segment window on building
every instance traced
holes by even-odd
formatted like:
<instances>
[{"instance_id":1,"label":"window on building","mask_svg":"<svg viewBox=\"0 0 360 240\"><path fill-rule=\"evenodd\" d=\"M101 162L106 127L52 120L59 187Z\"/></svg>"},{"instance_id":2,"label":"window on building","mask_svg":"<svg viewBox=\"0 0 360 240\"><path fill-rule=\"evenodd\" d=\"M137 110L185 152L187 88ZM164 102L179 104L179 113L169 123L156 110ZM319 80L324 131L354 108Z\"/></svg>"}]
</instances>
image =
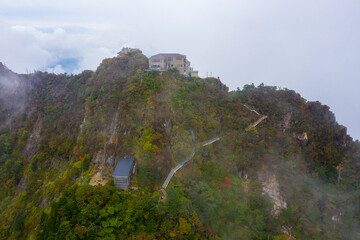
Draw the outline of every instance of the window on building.
<instances>
[{"instance_id":1,"label":"window on building","mask_svg":"<svg viewBox=\"0 0 360 240\"><path fill-rule=\"evenodd\" d=\"M152 62L160 62L160 59L152 59Z\"/></svg>"},{"instance_id":2,"label":"window on building","mask_svg":"<svg viewBox=\"0 0 360 240\"><path fill-rule=\"evenodd\" d=\"M170 57L168 57L168 61L171 61L173 59Z\"/></svg>"}]
</instances>

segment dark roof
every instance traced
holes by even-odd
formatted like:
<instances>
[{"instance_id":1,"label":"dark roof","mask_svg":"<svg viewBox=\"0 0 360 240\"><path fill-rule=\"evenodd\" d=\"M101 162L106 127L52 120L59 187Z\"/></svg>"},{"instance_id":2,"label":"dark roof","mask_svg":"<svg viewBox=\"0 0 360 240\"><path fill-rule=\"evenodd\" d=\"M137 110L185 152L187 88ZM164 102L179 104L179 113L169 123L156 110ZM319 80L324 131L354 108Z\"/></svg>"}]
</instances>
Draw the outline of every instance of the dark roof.
<instances>
[{"instance_id":1,"label":"dark roof","mask_svg":"<svg viewBox=\"0 0 360 240\"><path fill-rule=\"evenodd\" d=\"M159 59L170 57L181 57L185 58L186 56L181 54L173 53L160 53L162 54L157 54L153 56L150 57L150 59L155 58L161 58Z\"/></svg>"},{"instance_id":2,"label":"dark roof","mask_svg":"<svg viewBox=\"0 0 360 240\"><path fill-rule=\"evenodd\" d=\"M119 159L113 174L113 176L128 176L131 170L132 165L134 161L134 157L130 157L132 158L121 158Z\"/></svg>"}]
</instances>

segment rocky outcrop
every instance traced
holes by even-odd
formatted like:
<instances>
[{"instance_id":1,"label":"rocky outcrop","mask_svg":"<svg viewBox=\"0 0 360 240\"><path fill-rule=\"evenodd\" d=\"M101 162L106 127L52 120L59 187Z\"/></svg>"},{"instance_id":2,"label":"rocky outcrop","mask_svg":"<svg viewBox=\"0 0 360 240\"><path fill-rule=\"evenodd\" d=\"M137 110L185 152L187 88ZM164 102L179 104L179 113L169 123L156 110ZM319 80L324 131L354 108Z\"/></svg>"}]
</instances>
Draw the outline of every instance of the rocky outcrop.
<instances>
[{"instance_id":1,"label":"rocky outcrop","mask_svg":"<svg viewBox=\"0 0 360 240\"><path fill-rule=\"evenodd\" d=\"M285 115L283 119L283 123L282 121L281 126L282 128L284 133L290 126L290 122L292 115L292 113L290 112L286 114Z\"/></svg>"},{"instance_id":2,"label":"rocky outcrop","mask_svg":"<svg viewBox=\"0 0 360 240\"><path fill-rule=\"evenodd\" d=\"M40 201L37 206L40 208L48 205L47 204L48 197L46 197Z\"/></svg>"},{"instance_id":3,"label":"rocky outcrop","mask_svg":"<svg viewBox=\"0 0 360 240\"><path fill-rule=\"evenodd\" d=\"M89 108L86 104L85 106L85 112L83 120L81 124L80 125L80 133L81 135L84 131L84 127L87 121L87 116L89 112Z\"/></svg>"},{"instance_id":4,"label":"rocky outcrop","mask_svg":"<svg viewBox=\"0 0 360 240\"><path fill-rule=\"evenodd\" d=\"M332 216L331 220L337 222L341 222L342 218L342 213L339 211L337 212Z\"/></svg>"},{"instance_id":5,"label":"rocky outcrop","mask_svg":"<svg viewBox=\"0 0 360 240\"><path fill-rule=\"evenodd\" d=\"M41 134L40 136L42 125L41 118L39 115L38 118L34 126L33 131L29 138L27 142L23 153L25 158L30 162L32 158L36 153L38 149L38 143L39 145Z\"/></svg>"},{"instance_id":6,"label":"rocky outcrop","mask_svg":"<svg viewBox=\"0 0 360 240\"><path fill-rule=\"evenodd\" d=\"M282 226L281 229L281 231L285 236L287 240L296 240L296 239L292 234L291 232L292 228L286 226Z\"/></svg>"},{"instance_id":7,"label":"rocky outcrop","mask_svg":"<svg viewBox=\"0 0 360 240\"><path fill-rule=\"evenodd\" d=\"M102 176L111 175L110 169L112 169L115 165L116 164L115 153L110 153L109 149L110 149L118 144L118 140L117 136L120 131L120 126L118 118L118 111L117 111L114 116L111 123L109 128L102 132L104 137L108 139L104 144L102 150L98 151L97 155L93 157L93 163L97 165L98 166L98 170L101 175Z\"/></svg>"},{"instance_id":8,"label":"rocky outcrop","mask_svg":"<svg viewBox=\"0 0 360 240\"><path fill-rule=\"evenodd\" d=\"M301 145L305 146L307 145L309 141L308 136L306 132L304 132L300 134L295 134L294 132L293 136Z\"/></svg>"},{"instance_id":9,"label":"rocky outcrop","mask_svg":"<svg viewBox=\"0 0 360 240\"><path fill-rule=\"evenodd\" d=\"M171 130L172 128L172 124L171 119L166 119L164 125L166 133L166 134L170 135Z\"/></svg>"},{"instance_id":10,"label":"rocky outcrop","mask_svg":"<svg viewBox=\"0 0 360 240\"><path fill-rule=\"evenodd\" d=\"M344 166L341 162L336 168L338 175L337 181L338 183L339 184L341 180L341 174L344 168Z\"/></svg>"},{"instance_id":11,"label":"rocky outcrop","mask_svg":"<svg viewBox=\"0 0 360 240\"><path fill-rule=\"evenodd\" d=\"M123 57L130 53L141 53L143 52L139 49L135 48L124 47L119 53L118 51L118 57Z\"/></svg>"},{"instance_id":12,"label":"rocky outcrop","mask_svg":"<svg viewBox=\"0 0 360 240\"><path fill-rule=\"evenodd\" d=\"M110 166L114 166L115 162L115 156L113 155L107 155L105 146L104 145L104 149L99 151L95 158L93 158L93 163L98 164L96 165L101 165L106 164Z\"/></svg>"},{"instance_id":13,"label":"rocky outcrop","mask_svg":"<svg viewBox=\"0 0 360 240\"><path fill-rule=\"evenodd\" d=\"M93 186L100 185L104 186L107 182L108 180L103 178L102 174L99 172L94 175L93 176L90 181L89 184Z\"/></svg>"},{"instance_id":14,"label":"rocky outcrop","mask_svg":"<svg viewBox=\"0 0 360 240\"><path fill-rule=\"evenodd\" d=\"M247 175L246 171L244 171L240 170L238 173L238 177L240 178L244 178L246 181L248 178L248 173Z\"/></svg>"},{"instance_id":15,"label":"rocky outcrop","mask_svg":"<svg viewBox=\"0 0 360 240\"><path fill-rule=\"evenodd\" d=\"M192 141L195 142L196 141L196 137L193 131L194 130L190 130L190 133L192 137Z\"/></svg>"},{"instance_id":16,"label":"rocky outcrop","mask_svg":"<svg viewBox=\"0 0 360 240\"><path fill-rule=\"evenodd\" d=\"M276 177L275 173L274 173L270 171L259 171L258 174L258 180L262 185L263 194L267 194L272 200L274 204L273 211L274 216L279 214L281 209L286 208L287 208L287 204L283 197L281 195L279 183Z\"/></svg>"},{"instance_id":17,"label":"rocky outcrop","mask_svg":"<svg viewBox=\"0 0 360 240\"><path fill-rule=\"evenodd\" d=\"M23 176L20 181L17 187L17 191L15 195L15 196L19 196L18 195L26 190L28 183L28 178L25 176Z\"/></svg>"}]
</instances>

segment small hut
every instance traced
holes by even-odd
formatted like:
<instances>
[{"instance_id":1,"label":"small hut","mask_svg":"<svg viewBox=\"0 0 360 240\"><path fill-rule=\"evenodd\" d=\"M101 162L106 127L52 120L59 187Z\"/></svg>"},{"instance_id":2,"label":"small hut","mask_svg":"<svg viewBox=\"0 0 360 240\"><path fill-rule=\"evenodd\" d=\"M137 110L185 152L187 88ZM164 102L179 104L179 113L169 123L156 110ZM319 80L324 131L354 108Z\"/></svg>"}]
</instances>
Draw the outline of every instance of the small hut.
<instances>
[{"instance_id":1,"label":"small hut","mask_svg":"<svg viewBox=\"0 0 360 240\"><path fill-rule=\"evenodd\" d=\"M131 175L135 173L136 169L136 162L134 157L129 157L131 158L120 158L117 163L116 167L113 174L114 182L115 185L117 189L122 189L126 191L128 190Z\"/></svg>"}]
</instances>

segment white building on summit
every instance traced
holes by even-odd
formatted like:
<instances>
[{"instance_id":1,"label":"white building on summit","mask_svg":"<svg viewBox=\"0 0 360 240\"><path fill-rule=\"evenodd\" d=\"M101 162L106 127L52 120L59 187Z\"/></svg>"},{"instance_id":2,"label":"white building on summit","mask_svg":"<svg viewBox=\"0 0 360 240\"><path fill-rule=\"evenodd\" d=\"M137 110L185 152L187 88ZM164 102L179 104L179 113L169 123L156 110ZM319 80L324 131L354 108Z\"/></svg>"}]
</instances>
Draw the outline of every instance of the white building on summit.
<instances>
[{"instance_id":1,"label":"white building on summit","mask_svg":"<svg viewBox=\"0 0 360 240\"><path fill-rule=\"evenodd\" d=\"M149 62L149 70L156 70L161 72L170 69L176 69L180 72L179 73L184 75L194 77L198 77L198 71L194 71L190 65L190 61L187 60L186 56L181 54L175 53L161 53L150 57Z\"/></svg>"}]
</instances>

